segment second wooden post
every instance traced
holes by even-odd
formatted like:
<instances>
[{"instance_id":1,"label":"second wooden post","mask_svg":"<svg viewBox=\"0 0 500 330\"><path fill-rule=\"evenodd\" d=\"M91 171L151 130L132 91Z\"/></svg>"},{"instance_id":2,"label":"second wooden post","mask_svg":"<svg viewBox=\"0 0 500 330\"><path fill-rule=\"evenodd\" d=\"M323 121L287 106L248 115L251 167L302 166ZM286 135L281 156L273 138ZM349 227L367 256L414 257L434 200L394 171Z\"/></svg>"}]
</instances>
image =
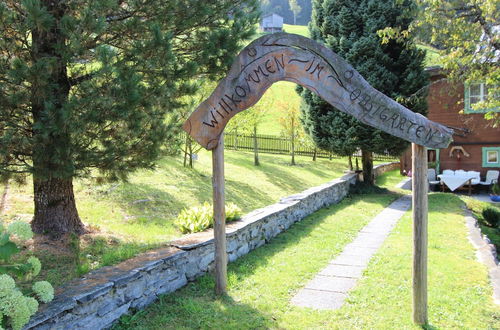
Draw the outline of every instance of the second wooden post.
<instances>
[{"instance_id":1,"label":"second wooden post","mask_svg":"<svg viewBox=\"0 0 500 330\"><path fill-rule=\"evenodd\" d=\"M428 199L427 158L427 151L425 147L414 143L412 145L412 201L413 223L414 257L413 255L413 319L416 324L423 325L428 324L427 307L427 241Z\"/></svg>"},{"instance_id":2,"label":"second wooden post","mask_svg":"<svg viewBox=\"0 0 500 330\"><path fill-rule=\"evenodd\" d=\"M225 294L227 290L227 253L226 249L225 210L225 195L224 172L224 136L222 132L220 136L218 144L212 151L212 156L213 174L212 178L213 190L214 230L215 258L215 279L216 283L215 290L217 295Z\"/></svg>"}]
</instances>

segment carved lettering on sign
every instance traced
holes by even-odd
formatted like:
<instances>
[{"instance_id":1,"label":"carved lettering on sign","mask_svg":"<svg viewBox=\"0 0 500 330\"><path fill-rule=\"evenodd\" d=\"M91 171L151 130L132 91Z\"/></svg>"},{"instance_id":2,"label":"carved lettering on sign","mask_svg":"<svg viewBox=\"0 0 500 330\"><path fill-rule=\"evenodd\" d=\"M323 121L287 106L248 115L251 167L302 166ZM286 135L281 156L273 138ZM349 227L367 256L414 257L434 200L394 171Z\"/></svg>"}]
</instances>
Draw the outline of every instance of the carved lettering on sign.
<instances>
[{"instance_id":1,"label":"carved lettering on sign","mask_svg":"<svg viewBox=\"0 0 500 330\"><path fill-rule=\"evenodd\" d=\"M444 148L452 141L452 130L411 111L374 89L348 64L329 49L307 38L285 33L278 33L257 39L244 49L236 59L227 77L221 81L211 96L201 104L184 125L184 129L197 141L209 150L213 148L228 121L236 114L254 105L273 83L282 80L295 82L316 93L338 109L352 115L367 124L409 141L432 148Z\"/></svg>"}]
</instances>

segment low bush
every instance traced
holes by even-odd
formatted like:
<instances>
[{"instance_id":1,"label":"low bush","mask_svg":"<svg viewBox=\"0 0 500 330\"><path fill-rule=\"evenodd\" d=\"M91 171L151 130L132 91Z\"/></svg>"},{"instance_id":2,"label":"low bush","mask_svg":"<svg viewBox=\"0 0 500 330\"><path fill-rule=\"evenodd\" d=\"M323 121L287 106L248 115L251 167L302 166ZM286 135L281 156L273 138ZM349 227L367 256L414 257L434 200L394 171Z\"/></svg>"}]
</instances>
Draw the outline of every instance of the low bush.
<instances>
[{"instance_id":1,"label":"low bush","mask_svg":"<svg viewBox=\"0 0 500 330\"><path fill-rule=\"evenodd\" d=\"M226 217L226 221L231 221L236 220L241 218L242 214L242 210L237 205L233 203L229 203L225 208Z\"/></svg>"},{"instance_id":2,"label":"low bush","mask_svg":"<svg viewBox=\"0 0 500 330\"><path fill-rule=\"evenodd\" d=\"M492 193L496 195L500 195L500 185L497 181L497 183L494 183L492 187Z\"/></svg>"},{"instance_id":3,"label":"low bush","mask_svg":"<svg viewBox=\"0 0 500 330\"><path fill-rule=\"evenodd\" d=\"M176 223L179 229L183 234L190 233L200 232L209 228L213 227L214 220L213 215L213 206L207 202L202 205L182 210L178 216ZM233 203L226 204L226 221L232 221L241 218L242 210L238 206Z\"/></svg>"},{"instance_id":4,"label":"low bush","mask_svg":"<svg viewBox=\"0 0 500 330\"><path fill-rule=\"evenodd\" d=\"M495 227L499 226L500 224L500 212L497 208L487 207L482 210L482 215L485 221L487 221L490 226Z\"/></svg>"},{"instance_id":5,"label":"low bush","mask_svg":"<svg viewBox=\"0 0 500 330\"><path fill-rule=\"evenodd\" d=\"M52 300L54 296L54 290L51 284L46 281L40 281L32 283L33 278L38 275L41 269L41 262L35 257L31 256L26 259L20 258L14 261L12 257L21 251L17 243L29 240L33 235L29 224L22 222L14 222L5 229L0 222L0 329L7 328L11 328L15 330L20 329L28 322L30 318L38 309L38 300L45 303ZM17 286L16 280L21 284L22 290Z\"/></svg>"}]
</instances>

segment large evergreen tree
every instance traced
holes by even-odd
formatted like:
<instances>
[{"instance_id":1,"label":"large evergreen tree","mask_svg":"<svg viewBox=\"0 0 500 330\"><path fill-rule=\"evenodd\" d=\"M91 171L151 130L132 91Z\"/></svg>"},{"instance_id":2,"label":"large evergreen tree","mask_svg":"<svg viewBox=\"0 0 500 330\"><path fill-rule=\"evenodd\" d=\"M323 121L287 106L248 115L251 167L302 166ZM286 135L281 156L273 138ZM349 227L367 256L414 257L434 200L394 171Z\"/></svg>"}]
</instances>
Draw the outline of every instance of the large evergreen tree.
<instances>
[{"instance_id":1,"label":"large evergreen tree","mask_svg":"<svg viewBox=\"0 0 500 330\"><path fill-rule=\"evenodd\" d=\"M411 1L377 0L314 0L312 20L309 26L312 38L323 43L346 60L376 89L416 112L426 113L425 87L428 81L423 67L425 53L417 49L411 38L403 41L392 40L384 45L376 32L389 26L408 27L412 20L405 8L414 5ZM299 88L303 98L302 107L302 117L305 128L319 147L344 155L349 155L358 149L362 150L364 178L367 182L372 183L372 152L399 155L408 146L407 142L364 124L353 117L334 108L309 91Z\"/></svg>"},{"instance_id":2,"label":"large evergreen tree","mask_svg":"<svg viewBox=\"0 0 500 330\"><path fill-rule=\"evenodd\" d=\"M32 226L35 232L56 235L68 232L80 233L84 230L75 205L72 183L74 177L87 175L93 170L108 178L124 178L126 174L138 168L151 167L158 156L160 148L168 139L177 123L175 116L180 97L192 92L189 82L197 75L204 74L213 78L226 70L239 46L239 42L251 36L258 14L255 0L102 0L98 1L34 0L3 0L0 5L0 175L33 174L35 212Z\"/></svg>"}]
</instances>

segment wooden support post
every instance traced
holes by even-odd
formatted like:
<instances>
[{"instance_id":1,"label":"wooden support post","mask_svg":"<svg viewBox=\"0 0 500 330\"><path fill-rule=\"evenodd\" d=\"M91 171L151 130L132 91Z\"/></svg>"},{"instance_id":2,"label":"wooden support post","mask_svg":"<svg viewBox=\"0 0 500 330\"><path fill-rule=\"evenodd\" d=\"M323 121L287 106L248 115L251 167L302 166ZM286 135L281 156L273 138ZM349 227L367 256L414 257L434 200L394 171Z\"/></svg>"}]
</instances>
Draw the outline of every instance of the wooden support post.
<instances>
[{"instance_id":1,"label":"wooden support post","mask_svg":"<svg viewBox=\"0 0 500 330\"><path fill-rule=\"evenodd\" d=\"M427 307L427 231L428 204L427 153L426 147L412 143L412 194L413 230L414 246L413 269L413 319L416 324L421 325L428 324Z\"/></svg>"},{"instance_id":2,"label":"wooden support post","mask_svg":"<svg viewBox=\"0 0 500 330\"><path fill-rule=\"evenodd\" d=\"M226 248L225 211L225 202L224 167L224 136L222 132L220 136L218 144L212 151L213 178L212 176L213 192L214 226L215 256L215 279L216 283L215 290L217 295L225 294L227 290L227 252Z\"/></svg>"}]
</instances>

